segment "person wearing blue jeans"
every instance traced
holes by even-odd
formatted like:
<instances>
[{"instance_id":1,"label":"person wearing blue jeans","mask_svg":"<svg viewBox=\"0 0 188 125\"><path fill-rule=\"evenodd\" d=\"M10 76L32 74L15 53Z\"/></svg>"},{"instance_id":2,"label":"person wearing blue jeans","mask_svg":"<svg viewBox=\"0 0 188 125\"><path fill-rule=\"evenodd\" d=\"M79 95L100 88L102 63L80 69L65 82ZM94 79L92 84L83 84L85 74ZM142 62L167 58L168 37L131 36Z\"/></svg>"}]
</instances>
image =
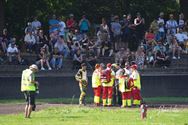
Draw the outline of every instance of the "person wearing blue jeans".
<instances>
[{"instance_id":1,"label":"person wearing blue jeans","mask_svg":"<svg viewBox=\"0 0 188 125\"><path fill-rule=\"evenodd\" d=\"M52 55L51 64L53 69L58 68L56 69L61 69L63 65L63 57L61 53L59 53L57 48L54 48L53 57Z\"/></svg>"}]
</instances>

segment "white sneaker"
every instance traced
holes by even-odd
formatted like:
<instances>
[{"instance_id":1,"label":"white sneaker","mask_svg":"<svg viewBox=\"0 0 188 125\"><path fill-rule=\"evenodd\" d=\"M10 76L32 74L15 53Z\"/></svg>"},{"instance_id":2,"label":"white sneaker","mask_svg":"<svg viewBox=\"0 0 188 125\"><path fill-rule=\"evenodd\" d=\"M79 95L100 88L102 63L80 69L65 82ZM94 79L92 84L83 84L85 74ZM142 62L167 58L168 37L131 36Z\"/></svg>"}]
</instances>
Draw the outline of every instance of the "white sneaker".
<instances>
[{"instance_id":1,"label":"white sneaker","mask_svg":"<svg viewBox=\"0 0 188 125\"><path fill-rule=\"evenodd\" d=\"M44 66L43 68L42 66L41 70L45 70Z\"/></svg>"},{"instance_id":2,"label":"white sneaker","mask_svg":"<svg viewBox=\"0 0 188 125\"><path fill-rule=\"evenodd\" d=\"M178 59L180 59L180 56L178 56Z\"/></svg>"},{"instance_id":3,"label":"white sneaker","mask_svg":"<svg viewBox=\"0 0 188 125\"><path fill-rule=\"evenodd\" d=\"M51 66L50 68L49 66L48 70L52 70Z\"/></svg>"},{"instance_id":4,"label":"white sneaker","mask_svg":"<svg viewBox=\"0 0 188 125\"><path fill-rule=\"evenodd\" d=\"M174 55L173 58L173 59L177 59Z\"/></svg>"}]
</instances>

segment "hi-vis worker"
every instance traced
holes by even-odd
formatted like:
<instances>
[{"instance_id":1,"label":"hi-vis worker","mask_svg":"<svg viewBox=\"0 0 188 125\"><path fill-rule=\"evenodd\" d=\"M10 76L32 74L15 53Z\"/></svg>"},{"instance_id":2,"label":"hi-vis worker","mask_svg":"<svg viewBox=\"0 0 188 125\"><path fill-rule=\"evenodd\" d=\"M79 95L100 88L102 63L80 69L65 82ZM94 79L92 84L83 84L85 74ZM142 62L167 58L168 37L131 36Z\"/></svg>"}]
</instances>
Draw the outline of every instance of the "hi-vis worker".
<instances>
[{"instance_id":1,"label":"hi-vis worker","mask_svg":"<svg viewBox=\"0 0 188 125\"><path fill-rule=\"evenodd\" d=\"M137 70L137 65L135 64L131 66L131 70L132 74L131 72L131 78L133 78L134 82L134 87L132 89L133 103L133 105L135 105L139 106L141 103L141 98L142 100L140 90L141 90L141 86L140 75Z\"/></svg>"},{"instance_id":2,"label":"hi-vis worker","mask_svg":"<svg viewBox=\"0 0 188 125\"><path fill-rule=\"evenodd\" d=\"M115 78L115 74L114 71L111 70L111 64L109 63L108 62L107 67L105 70L103 65L102 67L104 68L101 70L101 75L100 77L103 89L103 97L102 95L103 102L103 106L112 106L112 100L113 90L113 86Z\"/></svg>"},{"instance_id":3,"label":"hi-vis worker","mask_svg":"<svg viewBox=\"0 0 188 125\"><path fill-rule=\"evenodd\" d=\"M100 73L101 71L100 64L96 64L95 67L95 69L92 75L92 87L94 91L94 104L97 106L99 106L100 102L101 88Z\"/></svg>"},{"instance_id":4,"label":"hi-vis worker","mask_svg":"<svg viewBox=\"0 0 188 125\"><path fill-rule=\"evenodd\" d=\"M120 107L126 107L126 106L130 107L131 105L131 87L132 89L134 82L133 84L133 79L129 77L129 73L128 75L124 69L122 69L120 74L119 77L119 91L121 92L122 96L122 106Z\"/></svg>"},{"instance_id":5,"label":"hi-vis worker","mask_svg":"<svg viewBox=\"0 0 188 125\"><path fill-rule=\"evenodd\" d=\"M81 64L81 70L80 68L75 76L76 79L79 83L80 92L81 92L79 100L79 105L85 105L85 98L87 89L88 81L86 68L87 68L85 63Z\"/></svg>"},{"instance_id":6,"label":"hi-vis worker","mask_svg":"<svg viewBox=\"0 0 188 125\"><path fill-rule=\"evenodd\" d=\"M38 70L38 69L37 65L34 64L30 66L29 69L25 69L22 73L21 84L21 91L23 92L27 103L25 109L25 118L30 118L31 113L33 108L35 104L35 100L36 90L39 83L36 81L35 80L35 74Z\"/></svg>"}]
</instances>

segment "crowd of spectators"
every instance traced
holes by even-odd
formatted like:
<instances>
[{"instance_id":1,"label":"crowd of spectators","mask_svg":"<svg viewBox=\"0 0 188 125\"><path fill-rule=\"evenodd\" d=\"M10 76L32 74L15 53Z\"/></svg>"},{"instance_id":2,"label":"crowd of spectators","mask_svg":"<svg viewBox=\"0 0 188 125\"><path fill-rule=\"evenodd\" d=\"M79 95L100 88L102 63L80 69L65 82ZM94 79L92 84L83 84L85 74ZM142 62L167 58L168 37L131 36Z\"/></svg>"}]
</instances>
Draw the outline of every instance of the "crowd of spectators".
<instances>
[{"instance_id":1,"label":"crowd of spectators","mask_svg":"<svg viewBox=\"0 0 188 125\"><path fill-rule=\"evenodd\" d=\"M115 63L122 64L133 62L138 65L139 69L143 69L149 66L157 66L167 68L170 64L172 59L176 60L181 58L181 53L188 53L188 22L184 20L184 15L180 13L178 20L175 20L173 14L169 14L169 19L164 19L164 13L161 12L158 18L153 21L147 31L145 25L145 19L138 12L133 20L131 14L123 15L122 18L113 14L109 20L102 18L101 23L96 30L96 35L88 35L92 26L86 15L83 15L80 21L75 20L74 15L71 13L66 21L64 17L57 17L54 14L49 20L49 28L48 35L45 34L42 23L35 16L32 21L27 23L27 26L24 31L25 35L23 39L23 46L25 46L25 52L29 54L36 54L39 58L35 61L41 68L41 70L63 69L63 61L66 59L73 59L73 65L72 69L78 69L81 63L86 63L91 70L100 57L115 57ZM24 64L24 59L22 59L20 49L16 43L16 38L9 36L7 29L4 29L1 37L0 38L0 57L5 56L10 64L15 60L20 64ZM5 58L0 58L1 63Z\"/></svg>"}]
</instances>

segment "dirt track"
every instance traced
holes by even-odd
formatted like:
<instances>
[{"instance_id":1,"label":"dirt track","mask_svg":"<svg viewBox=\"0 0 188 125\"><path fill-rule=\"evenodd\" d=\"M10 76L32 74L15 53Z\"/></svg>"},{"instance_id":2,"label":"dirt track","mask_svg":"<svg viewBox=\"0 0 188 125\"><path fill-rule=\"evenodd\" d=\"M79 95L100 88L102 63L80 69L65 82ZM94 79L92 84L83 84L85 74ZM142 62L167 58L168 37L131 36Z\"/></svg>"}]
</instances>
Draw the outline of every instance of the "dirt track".
<instances>
[{"instance_id":1,"label":"dirt track","mask_svg":"<svg viewBox=\"0 0 188 125\"><path fill-rule=\"evenodd\" d=\"M0 114L15 114L24 112L25 104L0 104ZM37 105L37 107L36 111L38 111L45 108L54 107L59 107L65 105L63 104L41 104Z\"/></svg>"},{"instance_id":2,"label":"dirt track","mask_svg":"<svg viewBox=\"0 0 188 125\"><path fill-rule=\"evenodd\" d=\"M24 111L25 104L0 104L0 114L12 114L23 113ZM186 104L149 104L149 106L147 107L152 108L188 108L188 105ZM38 104L37 107L36 111L38 111L46 108L53 107L59 107L67 105L65 104ZM108 107L111 109L115 109L120 107ZM94 106L90 104L91 105L87 105L87 107L94 107Z\"/></svg>"}]
</instances>

